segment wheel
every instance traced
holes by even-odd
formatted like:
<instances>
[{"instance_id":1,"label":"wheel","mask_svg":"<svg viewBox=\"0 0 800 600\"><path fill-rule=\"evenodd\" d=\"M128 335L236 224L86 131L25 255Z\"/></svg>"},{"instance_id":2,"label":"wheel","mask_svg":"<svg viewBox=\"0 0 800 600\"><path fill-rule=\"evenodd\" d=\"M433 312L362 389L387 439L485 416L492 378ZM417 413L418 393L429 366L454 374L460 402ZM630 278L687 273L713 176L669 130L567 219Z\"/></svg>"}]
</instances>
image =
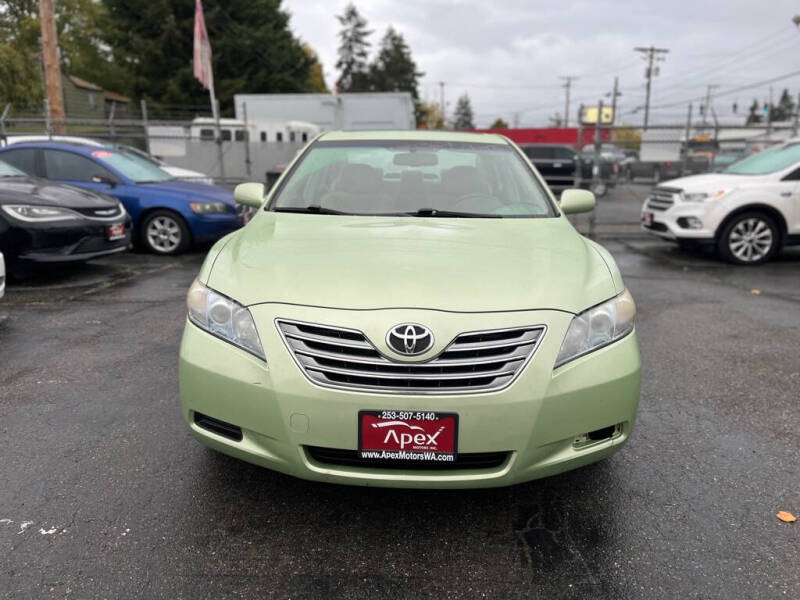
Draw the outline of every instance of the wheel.
<instances>
[{"instance_id":1,"label":"wheel","mask_svg":"<svg viewBox=\"0 0 800 600\"><path fill-rule=\"evenodd\" d=\"M594 183L590 185L590 190L595 196L599 198L604 196L607 192L608 187L604 182L600 181L601 182Z\"/></svg>"},{"instance_id":2,"label":"wheel","mask_svg":"<svg viewBox=\"0 0 800 600\"><path fill-rule=\"evenodd\" d=\"M191 241L189 230L182 217L170 210L158 210L147 215L142 223L140 236L142 245L150 252L162 255L175 255L180 254L187 250Z\"/></svg>"},{"instance_id":3,"label":"wheel","mask_svg":"<svg viewBox=\"0 0 800 600\"><path fill-rule=\"evenodd\" d=\"M661 179L661 173L660 169L656 168L654 171L653 176L653 182L656 184L660 183Z\"/></svg>"},{"instance_id":4,"label":"wheel","mask_svg":"<svg viewBox=\"0 0 800 600\"><path fill-rule=\"evenodd\" d=\"M764 213L756 212L748 212L736 216L727 223L723 229L718 242L718 250L722 257L735 264L744 265L754 265L766 262L777 251L779 240L779 230L773 219Z\"/></svg>"}]
</instances>

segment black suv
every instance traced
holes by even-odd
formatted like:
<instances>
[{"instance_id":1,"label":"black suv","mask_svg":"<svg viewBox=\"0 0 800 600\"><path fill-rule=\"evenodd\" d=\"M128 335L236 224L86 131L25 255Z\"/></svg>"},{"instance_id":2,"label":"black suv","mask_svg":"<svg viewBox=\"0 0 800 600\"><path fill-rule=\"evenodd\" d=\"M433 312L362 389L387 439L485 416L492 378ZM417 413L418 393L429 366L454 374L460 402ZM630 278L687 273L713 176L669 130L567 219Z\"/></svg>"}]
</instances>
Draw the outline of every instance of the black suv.
<instances>
[{"instance_id":1,"label":"black suv","mask_svg":"<svg viewBox=\"0 0 800 600\"><path fill-rule=\"evenodd\" d=\"M554 191L575 187L576 164L577 154L574 149L567 146L540 144L520 145L522 150L528 157L545 180L549 187Z\"/></svg>"}]
</instances>

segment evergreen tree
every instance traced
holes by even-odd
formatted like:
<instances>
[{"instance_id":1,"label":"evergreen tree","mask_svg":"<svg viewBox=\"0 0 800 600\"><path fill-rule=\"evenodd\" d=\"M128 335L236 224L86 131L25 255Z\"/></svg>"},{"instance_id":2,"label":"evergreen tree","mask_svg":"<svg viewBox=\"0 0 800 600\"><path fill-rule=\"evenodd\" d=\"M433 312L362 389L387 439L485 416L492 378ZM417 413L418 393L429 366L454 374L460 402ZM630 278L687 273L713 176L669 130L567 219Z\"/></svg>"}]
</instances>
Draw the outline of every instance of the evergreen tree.
<instances>
[{"instance_id":1,"label":"evergreen tree","mask_svg":"<svg viewBox=\"0 0 800 600\"><path fill-rule=\"evenodd\" d=\"M379 52L369 69L370 88L377 91L406 91L410 92L414 101L418 100L418 81L424 74L416 70L416 65L411 56L411 52L402 35L390 26L382 39Z\"/></svg>"},{"instance_id":2,"label":"evergreen tree","mask_svg":"<svg viewBox=\"0 0 800 600\"><path fill-rule=\"evenodd\" d=\"M786 121L792 119L794 112L795 104L790 94L788 89L784 89L777 105L772 108L772 121Z\"/></svg>"},{"instance_id":3,"label":"evergreen tree","mask_svg":"<svg viewBox=\"0 0 800 600\"><path fill-rule=\"evenodd\" d=\"M454 114L454 129L474 129L475 127L473 120L474 118L472 107L468 96L465 92L461 97L458 98Z\"/></svg>"},{"instance_id":4,"label":"evergreen tree","mask_svg":"<svg viewBox=\"0 0 800 600\"><path fill-rule=\"evenodd\" d=\"M508 123L503 119L498 117L490 126L490 129L508 129L509 127Z\"/></svg>"},{"instance_id":5,"label":"evergreen tree","mask_svg":"<svg viewBox=\"0 0 800 600\"><path fill-rule=\"evenodd\" d=\"M746 122L747 125L756 124L762 122L762 116L759 111L759 106L758 101L754 99L752 104L749 109L749 113Z\"/></svg>"},{"instance_id":6,"label":"evergreen tree","mask_svg":"<svg viewBox=\"0 0 800 600\"><path fill-rule=\"evenodd\" d=\"M231 114L233 107L233 97L235 93L308 92L311 61L289 28L289 14L281 9L279 0L204 0L204 13L212 50L212 62L216 94L223 111ZM122 65L129 74L129 81L126 91L135 97L173 104L208 106L208 93L193 76L192 56L193 52L194 3L183 0L153 0L132 3L128 0L102 0L109 16L105 39L116 63Z\"/></svg>"},{"instance_id":7,"label":"evergreen tree","mask_svg":"<svg viewBox=\"0 0 800 600\"><path fill-rule=\"evenodd\" d=\"M373 31L367 29L367 22L360 14L352 3L347 5L344 14L336 17L342 28L339 34L340 42L336 67L341 73L336 83L339 92L360 92L369 90L369 78L367 61L368 51L370 44L368 40Z\"/></svg>"}]
</instances>

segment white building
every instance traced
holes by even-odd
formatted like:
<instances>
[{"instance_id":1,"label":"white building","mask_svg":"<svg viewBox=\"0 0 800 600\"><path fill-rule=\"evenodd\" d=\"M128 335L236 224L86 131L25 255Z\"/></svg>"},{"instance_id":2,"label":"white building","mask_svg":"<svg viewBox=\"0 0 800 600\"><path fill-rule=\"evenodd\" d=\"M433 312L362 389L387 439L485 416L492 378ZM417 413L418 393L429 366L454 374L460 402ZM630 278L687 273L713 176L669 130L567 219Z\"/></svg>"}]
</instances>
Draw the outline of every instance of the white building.
<instances>
[{"instance_id":1,"label":"white building","mask_svg":"<svg viewBox=\"0 0 800 600\"><path fill-rule=\"evenodd\" d=\"M415 128L414 104L410 92L371 92L367 93L311 94L235 94L234 99L236 118L240 120L244 119L245 105L248 122L279 121L297 120L311 123L319 127L322 131L335 129L348 130L406 130Z\"/></svg>"}]
</instances>

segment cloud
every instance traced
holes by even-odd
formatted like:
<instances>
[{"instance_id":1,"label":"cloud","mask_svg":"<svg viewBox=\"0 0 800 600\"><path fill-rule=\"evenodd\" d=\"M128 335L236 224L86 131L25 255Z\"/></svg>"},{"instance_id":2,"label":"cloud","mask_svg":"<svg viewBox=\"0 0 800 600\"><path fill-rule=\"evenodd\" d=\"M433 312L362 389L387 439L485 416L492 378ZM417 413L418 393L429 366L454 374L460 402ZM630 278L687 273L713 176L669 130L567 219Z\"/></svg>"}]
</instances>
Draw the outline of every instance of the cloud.
<instances>
[{"instance_id":1,"label":"cloud","mask_svg":"<svg viewBox=\"0 0 800 600\"><path fill-rule=\"evenodd\" d=\"M402 0L366 0L355 3L373 30L373 47L390 24L404 34L420 70L425 72L420 90L423 98L439 102L439 81L444 81L449 111L458 95L468 92L480 125L486 125L499 115L513 122L515 113L521 125L546 125L550 116L565 109L561 75L579 76L573 85L571 109L572 120L580 102L595 103L611 90L616 74L622 89L619 112L632 122L639 122L641 115L630 112L644 102L644 63L633 47L655 45L670 49L653 84L652 105L677 104L652 110L655 118L682 122L688 100L704 96L707 84L719 84L718 92L797 70L796 58L800 52L800 33L790 20L800 9L790 0L769 0L769 10L760 10L749 0L647 2L564 0L548 2L525 0ZM338 25L334 15L342 13L346 1L284 0L284 7L292 14L291 27L319 53L329 86L334 83ZM738 101L740 113L755 97L762 101L770 95L768 85L758 89L721 97L713 103L719 115L730 115L734 100ZM797 93L800 76L774 84L775 100L784 86Z\"/></svg>"}]
</instances>

